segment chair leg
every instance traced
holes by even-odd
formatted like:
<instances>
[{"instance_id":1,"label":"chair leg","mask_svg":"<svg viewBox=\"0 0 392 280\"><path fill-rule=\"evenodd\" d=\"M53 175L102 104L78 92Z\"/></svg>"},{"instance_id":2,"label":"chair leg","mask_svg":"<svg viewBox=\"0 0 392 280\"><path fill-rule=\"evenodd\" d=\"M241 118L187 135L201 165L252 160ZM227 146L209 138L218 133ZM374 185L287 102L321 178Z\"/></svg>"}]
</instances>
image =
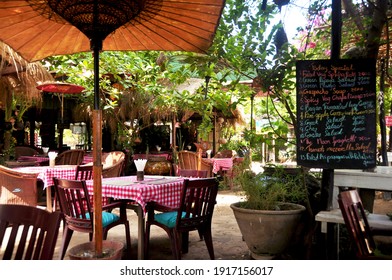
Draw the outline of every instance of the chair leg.
<instances>
[{"instance_id":1,"label":"chair leg","mask_svg":"<svg viewBox=\"0 0 392 280\"><path fill-rule=\"evenodd\" d=\"M145 259L148 259L149 253L149 249L150 233L150 226L151 226L147 221L145 230L144 245L144 253Z\"/></svg>"},{"instance_id":2,"label":"chair leg","mask_svg":"<svg viewBox=\"0 0 392 280\"><path fill-rule=\"evenodd\" d=\"M188 253L189 249L189 232L183 232L180 234L181 240L181 250L183 254L184 254ZM202 234L199 232L201 239L202 241Z\"/></svg>"},{"instance_id":3,"label":"chair leg","mask_svg":"<svg viewBox=\"0 0 392 280\"><path fill-rule=\"evenodd\" d=\"M203 235L200 229L198 229L199 237L201 242L204 238Z\"/></svg>"},{"instance_id":4,"label":"chair leg","mask_svg":"<svg viewBox=\"0 0 392 280\"><path fill-rule=\"evenodd\" d=\"M62 242L60 250L60 256L59 256L61 260L63 260L69 244L73 234L73 230L70 229L66 226L65 225L63 235Z\"/></svg>"},{"instance_id":5,"label":"chair leg","mask_svg":"<svg viewBox=\"0 0 392 280\"><path fill-rule=\"evenodd\" d=\"M171 243L172 252L174 259L179 260L181 259L181 233L177 232L173 230L170 230L170 232L168 232Z\"/></svg>"},{"instance_id":6,"label":"chair leg","mask_svg":"<svg viewBox=\"0 0 392 280\"><path fill-rule=\"evenodd\" d=\"M130 222L126 221L124 223L126 235L126 255L129 260L131 256L131 237L130 232L129 223Z\"/></svg>"},{"instance_id":7,"label":"chair leg","mask_svg":"<svg viewBox=\"0 0 392 280\"><path fill-rule=\"evenodd\" d=\"M210 227L205 230L203 235L204 235L205 244L206 244L209 254L211 260L213 260L215 259L212 238L211 228Z\"/></svg>"}]
</instances>

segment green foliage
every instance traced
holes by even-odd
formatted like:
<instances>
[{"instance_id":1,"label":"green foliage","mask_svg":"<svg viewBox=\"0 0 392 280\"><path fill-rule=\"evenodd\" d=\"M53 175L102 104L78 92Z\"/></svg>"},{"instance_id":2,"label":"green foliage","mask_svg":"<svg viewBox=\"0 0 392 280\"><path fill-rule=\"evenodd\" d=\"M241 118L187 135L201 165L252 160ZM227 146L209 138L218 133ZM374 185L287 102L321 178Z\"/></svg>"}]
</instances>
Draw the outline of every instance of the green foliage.
<instances>
[{"instance_id":1,"label":"green foliage","mask_svg":"<svg viewBox=\"0 0 392 280\"><path fill-rule=\"evenodd\" d=\"M219 149L220 150L232 150L237 151L242 148L247 146L248 143L244 140L231 140L226 143L221 145Z\"/></svg>"},{"instance_id":2,"label":"green foliage","mask_svg":"<svg viewBox=\"0 0 392 280\"><path fill-rule=\"evenodd\" d=\"M263 129L263 133L275 133L278 138L285 139L288 127L296 125L295 105L296 101L295 76L295 62L300 59L329 58L331 37L330 26L330 1L319 0L311 1L307 10L309 24L299 31L299 42L298 46L288 44L282 23L272 24L272 18L280 15L279 7L269 0L264 10L261 0L227 0L217 32L212 46L206 54L198 54L182 52L159 52L155 51L135 52L114 52L106 51L100 53L100 82L101 104L106 116L122 121L130 119L148 119L157 112L176 112L179 120L187 110L198 113L203 118L199 127L199 138L206 139L213 126L211 117L214 110L220 110L227 116L240 104L244 104L256 93L253 89L239 82L245 80L260 80L260 91L268 93L267 98L255 98L254 115L272 120L268 126ZM91 107L93 103L93 58L90 52L72 55L51 57L45 60L44 64L57 73L56 79L81 85L86 88L86 94L80 96L82 104L87 104ZM355 44L365 47L367 30L359 30L349 15L344 15L342 45L347 46ZM175 87L190 78L206 79L209 78L208 89L204 83L196 92L176 91ZM373 5L356 5L357 16L365 27L370 25ZM119 114L119 109L125 100L134 100L128 108L132 112L125 115ZM258 139L253 139L250 145L261 143ZM297 5L294 0L289 5Z\"/></svg>"},{"instance_id":3,"label":"green foliage","mask_svg":"<svg viewBox=\"0 0 392 280\"><path fill-rule=\"evenodd\" d=\"M246 200L242 202L241 207L258 210L280 210L281 203L285 202L292 203L303 203L307 198L307 191L303 172L300 168L292 169L287 169L281 166L275 165L269 167L269 171L263 173L255 174L245 167L248 163L244 162L240 175L235 178L236 183L240 186L246 196Z\"/></svg>"}]
</instances>

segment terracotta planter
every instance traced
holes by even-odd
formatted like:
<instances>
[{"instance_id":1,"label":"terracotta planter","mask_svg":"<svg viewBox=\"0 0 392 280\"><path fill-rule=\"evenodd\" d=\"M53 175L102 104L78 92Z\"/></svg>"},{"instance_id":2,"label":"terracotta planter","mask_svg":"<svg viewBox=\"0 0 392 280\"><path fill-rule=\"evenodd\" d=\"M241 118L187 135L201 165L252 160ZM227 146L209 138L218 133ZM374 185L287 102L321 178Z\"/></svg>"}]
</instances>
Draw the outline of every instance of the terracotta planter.
<instances>
[{"instance_id":1,"label":"terracotta planter","mask_svg":"<svg viewBox=\"0 0 392 280\"><path fill-rule=\"evenodd\" d=\"M271 259L278 255L283 253L287 249L295 234L298 225L305 210L304 206L298 204L284 203L284 205L289 205L290 210L282 210L278 211L274 210L258 210L246 209L239 207L240 202L229 205L233 211L233 212L242 235L249 249L253 259Z\"/></svg>"},{"instance_id":2,"label":"terracotta planter","mask_svg":"<svg viewBox=\"0 0 392 280\"><path fill-rule=\"evenodd\" d=\"M103 240L103 256L99 257L95 256L95 242L89 242L80 244L72 248L68 252L69 258L72 260L121 260L122 252L124 248L124 244L121 242L115 241Z\"/></svg>"}]
</instances>

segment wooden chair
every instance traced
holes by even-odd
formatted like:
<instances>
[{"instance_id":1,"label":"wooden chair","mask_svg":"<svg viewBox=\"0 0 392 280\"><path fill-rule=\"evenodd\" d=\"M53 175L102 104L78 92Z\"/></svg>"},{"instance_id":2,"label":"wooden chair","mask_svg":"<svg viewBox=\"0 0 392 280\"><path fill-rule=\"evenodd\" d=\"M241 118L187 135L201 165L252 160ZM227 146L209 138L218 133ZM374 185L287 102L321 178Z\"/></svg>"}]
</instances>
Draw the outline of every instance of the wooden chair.
<instances>
[{"instance_id":1,"label":"wooden chair","mask_svg":"<svg viewBox=\"0 0 392 280\"><path fill-rule=\"evenodd\" d=\"M350 190L341 192L338 196L338 201L341 212L346 226L350 236L356 248L356 254L359 259L367 259L380 258L375 256L376 244L374 240L373 235L388 235L392 236L392 228L390 231L373 229L369 225L368 220L361 200L357 190Z\"/></svg>"},{"instance_id":2,"label":"wooden chair","mask_svg":"<svg viewBox=\"0 0 392 280\"><path fill-rule=\"evenodd\" d=\"M78 165L75 174L75 180L89 180L93 179L93 165L87 164L89 165ZM105 205L110 203L114 200L112 198L104 197L102 197L102 205ZM90 195L90 201L92 201L93 197L93 196Z\"/></svg>"},{"instance_id":3,"label":"wooden chair","mask_svg":"<svg viewBox=\"0 0 392 280\"><path fill-rule=\"evenodd\" d=\"M0 205L0 245L4 244L4 251L3 260L52 260L59 231L61 216L61 212L51 212L35 207L24 205Z\"/></svg>"},{"instance_id":4,"label":"wooden chair","mask_svg":"<svg viewBox=\"0 0 392 280\"><path fill-rule=\"evenodd\" d=\"M75 180L90 180L92 179L93 171L93 166L91 165L78 165L76 169L75 176Z\"/></svg>"},{"instance_id":5,"label":"wooden chair","mask_svg":"<svg viewBox=\"0 0 392 280\"><path fill-rule=\"evenodd\" d=\"M184 169L190 169L197 170L198 168L198 154L194 152L183 150L185 151L182 151L178 152L178 158L179 170ZM211 177L212 173L212 167L211 163L206 162L201 159L201 163L200 170L207 170L207 177Z\"/></svg>"},{"instance_id":6,"label":"wooden chair","mask_svg":"<svg viewBox=\"0 0 392 280\"><path fill-rule=\"evenodd\" d=\"M154 203L148 204L148 211L145 236L145 255L148 256L149 247L150 231L151 225L155 225L165 230L169 236L171 243L172 252L175 259L181 259L181 251L185 254L188 250L189 231L197 230L204 239L211 259L215 259L212 239L211 228L212 217L218 190L218 181L214 178L206 178L204 179L184 180L184 185L181 194L180 205L178 209L173 209ZM162 213L154 213L158 211Z\"/></svg>"},{"instance_id":7,"label":"wooden chair","mask_svg":"<svg viewBox=\"0 0 392 280\"><path fill-rule=\"evenodd\" d=\"M0 165L0 204L20 204L33 206L37 206L38 200L38 191L37 187L38 179L38 173L28 173L22 172Z\"/></svg>"},{"instance_id":8,"label":"wooden chair","mask_svg":"<svg viewBox=\"0 0 392 280\"><path fill-rule=\"evenodd\" d=\"M73 150L68 150L61 153L56 157L55 162L56 165L78 165L82 164L85 153L85 151L80 149L71 149Z\"/></svg>"},{"instance_id":9,"label":"wooden chair","mask_svg":"<svg viewBox=\"0 0 392 280\"><path fill-rule=\"evenodd\" d=\"M114 177L118 177L122 175L124 170L125 162L125 155L123 152L119 151L114 151L108 153L104 155L103 162L102 176L105 178Z\"/></svg>"},{"instance_id":10,"label":"wooden chair","mask_svg":"<svg viewBox=\"0 0 392 280\"><path fill-rule=\"evenodd\" d=\"M64 258L68 246L74 231L89 233L89 240L92 241L93 235L93 219L92 221L93 210L90 201L90 196L84 180L71 180L54 178L54 185L57 199L59 203L60 209L64 216L64 230L62 242L60 250L60 259ZM127 250L128 256L130 255L131 242L129 224L126 211L126 203L124 202L118 201L113 203L102 206L103 212L102 211L103 234L104 239L106 240L109 230L118 225L123 224L125 227ZM120 215L119 216L110 212L113 208L119 208Z\"/></svg>"},{"instance_id":11,"label":"wooden chair","mask_svg":"<svg viewBox=\"0 0 392 280\"><path fill-rule=\"evenodd\" d=\"M15 146L15 157L16 161L20 156L34 156L39 154L39 150L29 146Z\"/></svg>"},{"instance_id":12,"label":"wooden chair","mask_svg":"<svg viewBox=\"0 0 392 280\"><path fill-rule=\"evenodd\" d=\"M182 177L199 178L207 178L208 171L206 170L202 170L184 169L180 169L179 174Z\"/></svg>"}]
</instances>

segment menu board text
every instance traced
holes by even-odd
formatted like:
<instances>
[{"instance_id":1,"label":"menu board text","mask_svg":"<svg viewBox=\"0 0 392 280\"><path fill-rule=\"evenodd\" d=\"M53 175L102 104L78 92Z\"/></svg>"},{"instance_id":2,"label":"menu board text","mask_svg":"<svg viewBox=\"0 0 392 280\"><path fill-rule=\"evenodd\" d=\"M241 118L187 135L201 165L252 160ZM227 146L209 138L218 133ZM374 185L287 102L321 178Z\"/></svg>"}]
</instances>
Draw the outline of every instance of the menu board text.
<instances>
[{"instance_id":1,"label":"menu board text","mask_svg":"<svg viewBox=\"0 0 392 280\"><path fill-rule=\"evenodd\" d=\"M376 166L376 111L375 60L362 59L360 60L319 60L297 61L296 69L297 83L297 117L298 123L297 132L297 163L302 166L333 169L345 168L354 169L364 169Z\"/></svg>"}]
</instances>

